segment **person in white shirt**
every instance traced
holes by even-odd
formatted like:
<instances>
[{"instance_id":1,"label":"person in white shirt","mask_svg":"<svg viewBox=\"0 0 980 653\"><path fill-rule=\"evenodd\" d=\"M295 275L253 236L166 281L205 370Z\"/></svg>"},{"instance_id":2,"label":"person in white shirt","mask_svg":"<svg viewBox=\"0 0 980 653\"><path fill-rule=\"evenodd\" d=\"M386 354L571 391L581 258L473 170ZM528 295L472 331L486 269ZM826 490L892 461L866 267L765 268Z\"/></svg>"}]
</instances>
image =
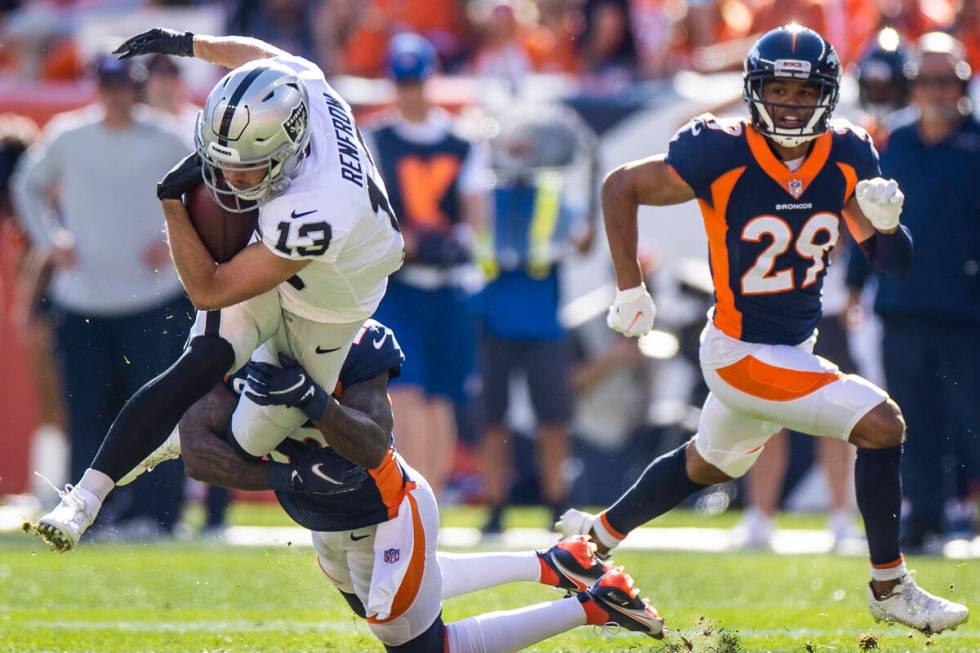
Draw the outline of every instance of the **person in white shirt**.
<instances>
[{"instance_id":1,"label":"person in white shirt","mask_svg":"<svg viewBox=\"0 0 980 653\"><path fill-rule=\"evenodd\" d=\"M174 126L164 123L137 102L146 69L104 54L92 63L99 100L76 111L57 116L46 126L42 138L19 160L12 186L17 212L37 253L53 267L46 293L55 330L71 447L69 467L73 478L80 476L96 453L114 415L124 401L177 356L186 340L192 312L169 256L163 232L163 212L151 194L155 182L188 150ZM152 490L121 497L112 513L117 530L146 533L169 532L176 523L182 498L179 470L167 470Z\"/></svg>"},{"instance_id":2,"label":"person in white shirt","mask_svg":"<svg viewBox=\"0 0 980 653\"><path fill-rule=\"evenodd\" d=\"M116 418L93 462L78 484L64 493L60 505L40 519L33 531L59 551L73 548L116 483L165 441L186 409L254 355L256 361L277 364L280 353L298 361L320 387L333 388L352 341L364 320L371 316L385 292L388 275L400 268L404 257L402 236L382 181L361 138L348 104L332 89L317 66L254 38L215 37L155 28L125 41L116 51L122 58L154 53L196 57L234 69L214 86L197 124L197 151L176 165L156 187L163 206L173 260L187 292L198 311L188 344L179 360L135 394ZM180 198L203 181L216 201L230 212L245 212L258 207L257 239L226 263L216 264L195 230ZM258 405L246 394L233 415L229 441L243 456L255 456L326 408L327 397L303 395L292 405Z\"/></svg>"}]
</instances>

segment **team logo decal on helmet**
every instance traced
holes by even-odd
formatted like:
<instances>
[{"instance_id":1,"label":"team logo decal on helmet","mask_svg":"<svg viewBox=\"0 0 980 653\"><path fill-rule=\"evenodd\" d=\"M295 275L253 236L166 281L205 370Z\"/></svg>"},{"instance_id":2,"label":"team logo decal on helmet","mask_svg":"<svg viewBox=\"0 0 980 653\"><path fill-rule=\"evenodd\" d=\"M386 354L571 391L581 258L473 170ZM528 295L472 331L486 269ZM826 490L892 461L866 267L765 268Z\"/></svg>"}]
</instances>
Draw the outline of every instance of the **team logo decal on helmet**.
<instances>
[{"instance_id":1,"label":"team logo decal on helmet","mask_svg":"<svg viewBox=\"0 0 980 653\"><path fill-rule=\"evenodd\" d=\"M288 119L283 123L283 127L290 140L295 143L300 141L307 128L308 117L307 110L305 103L299 103L293 109Z\"/></svg>"},{"instance_id":2,"label":"team logo decal on helmet","mask_svg":"<svg viewBox=\"0 0 980 653\"><path fill-rule=\"evenodd\" d=\"M783 146L794 147L817 137L827 129L827 123L838 101L841 62L832 45L816 32L800 25L791 24L767 32L756 42L745 61L743 85L743 96L749 106L753 127ZM766 102L763 90L766 83L779 80L801 80L815 85L819 91L817 103L811 106ZM773 114L775 108L806 109L809 113L799 127L781 127L776 125Z\"/></svg>"}]
</instances>

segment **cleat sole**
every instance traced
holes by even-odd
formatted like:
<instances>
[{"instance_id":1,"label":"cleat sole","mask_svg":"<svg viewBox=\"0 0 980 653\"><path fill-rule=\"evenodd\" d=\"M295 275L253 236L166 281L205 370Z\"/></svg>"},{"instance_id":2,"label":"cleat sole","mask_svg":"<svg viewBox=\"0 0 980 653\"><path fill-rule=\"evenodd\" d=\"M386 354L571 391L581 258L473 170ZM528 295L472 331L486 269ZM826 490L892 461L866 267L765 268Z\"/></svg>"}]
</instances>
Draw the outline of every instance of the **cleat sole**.
<instances>
[{"instance_id":1,"label":"cleat sole","mask_svg":"<svg viewBox=\"0 0 980 653\"><path fill-rule=\"evenodd\" d=\"M60 553L70 550L72 546L71 542L64 535L61 530L49 524L39 523L35 528L36 534L51 547L51 549Z\"/></svg>"}]
</instances>

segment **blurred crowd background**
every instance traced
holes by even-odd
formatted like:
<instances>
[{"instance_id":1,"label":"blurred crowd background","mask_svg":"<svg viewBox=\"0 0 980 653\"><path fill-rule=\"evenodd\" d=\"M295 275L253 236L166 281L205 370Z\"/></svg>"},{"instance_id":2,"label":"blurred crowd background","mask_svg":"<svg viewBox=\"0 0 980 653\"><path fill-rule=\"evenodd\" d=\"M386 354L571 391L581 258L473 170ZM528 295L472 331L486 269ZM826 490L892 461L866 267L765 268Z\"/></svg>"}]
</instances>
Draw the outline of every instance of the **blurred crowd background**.
<instances>
[{"instance_id":1,"label":"blurred crowd background","mask_svg":"<svg viewBox=\"0 0 980 653\"><path fill-rule=\"evenodd\" d=\"M151 184L192 147L196 109L222 71L199 62L158 56L124 65L105 55L126 37L157 24L202 33L251 35L317 62L356 110L405 231L408 259L376 316L393 329L408 359L392 391L397 447L431 482L443 503L484 504L488 536L505 529L509 504L545 504L554 517L569 506L612 502L651 460L693 435L705 389L697 370L697 337L712 297L703 231L694 205L641 212L642 257L659 305L657 330L638 342L619 337L603 323L614 290L595 197L603 174L622 162L664 151L671 134L695 114L743 115L740 68L751 43L766 30L795 20L824 34L837 48L846 71L837 115L871 130L893 176L930 156L927 176L910 173L908 197L916 180L940 207L914 203L907 219L917 244L939 214L946 238L961 244L954 256L926 237L916 261L956 260L954 268L918 264L906 288L877 285L843 245L838 247L825 288L824 356L889 388L910 419L905 535L907 548L935 554L976 536L980 459L976 405L980 401L980 141L970 135L980 67L980 0L245 0L220 2L113 0L1 0L0 5L0 389L0 495L29 495L48 503L56 495L31 469L60 486L84 469L124 399L177 356L192 312L175 281ZM769 547L778 509L826 511L836 547L858 546L848 445L785 433L775 438L749 477L705 492L692 507L711 514L746 507L732 545ZM257 498L183 482L178 465L170 464L118 494L101 520L105 537L159 537L175 532L184 500L206 502L206 529L220 533L228 500ZM891 132L903 129L926 133L914 148L901 138L890 152Z\"/></svg>"}]
</instances>

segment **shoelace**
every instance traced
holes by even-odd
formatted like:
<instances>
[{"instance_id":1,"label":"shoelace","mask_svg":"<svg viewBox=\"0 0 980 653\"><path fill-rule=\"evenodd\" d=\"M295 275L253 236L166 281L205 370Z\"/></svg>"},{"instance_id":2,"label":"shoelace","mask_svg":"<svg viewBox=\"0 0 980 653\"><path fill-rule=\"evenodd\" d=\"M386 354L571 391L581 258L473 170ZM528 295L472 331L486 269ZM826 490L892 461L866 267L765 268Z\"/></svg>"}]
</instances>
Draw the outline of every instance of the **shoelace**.
<instances>
[{"instance_id":1,"label":"shoelace","mask_svg":"<svg viewBox=\"0 0 980 653\"><path fill-rule=\"evenodd\" d=\"M74 487L72 484L66 484L64 490L60 489L46 477L36 470L32 473L47 483L58 495L61 501L69 504L77 510L84 513L86 509L86 505L83 500L71 494Z\"/></svg>"}]
</instances>

